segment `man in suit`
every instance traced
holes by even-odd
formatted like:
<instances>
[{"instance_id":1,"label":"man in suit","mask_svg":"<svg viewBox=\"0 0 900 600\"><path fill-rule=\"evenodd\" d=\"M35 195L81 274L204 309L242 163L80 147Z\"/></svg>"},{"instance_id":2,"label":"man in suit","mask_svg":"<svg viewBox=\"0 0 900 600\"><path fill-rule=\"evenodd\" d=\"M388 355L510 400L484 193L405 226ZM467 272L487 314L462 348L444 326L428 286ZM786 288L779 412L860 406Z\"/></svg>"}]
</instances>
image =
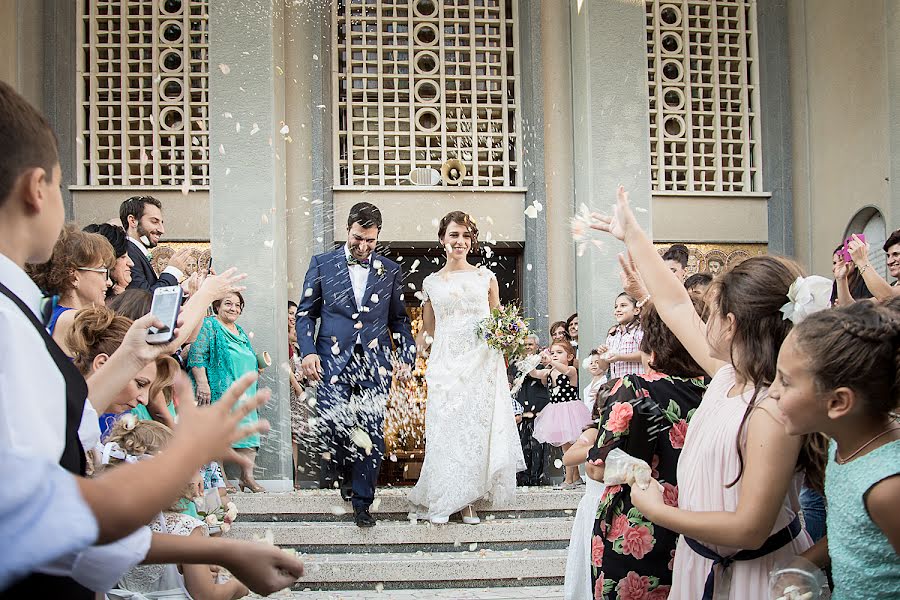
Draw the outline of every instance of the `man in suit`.
<instances>
[{"instance_id":1,"label":"man in suit","mask_svg":"<svg viewBox=\"0 0 900 600\"><path fill-rule=\"evenodd\" d=\"M382 222L381 212L373 205L364 201L353 206L349 214L347 244L333 251L314 256L307 271L296 317L297 340L301 350L303 374L317 384L316 395L324 439L322 487L331 487L337 480L343 497L352 501L357 526L370 528L376 522L369 512L384 451L383 413L393 371L406 375L415 355L415 346L402 294L402 272L396 263L374 253Z\"/></svg>"},{"instance_id":2,"label":"man in suit","mask_svg":"<svg viewBox=\"0 0 900 600\"><path fill-rule=\"evenodd\" d=\"M133 263L131 268L132 278L128 288L138 288L152 292L159 287L178 285L184 277L185 264L190 254L190 248L182 248L171 257L165 270L157 276L150 263L150 250L158 245L160 238L165 232L160 201L152 196L134 196L125 200L120 207L119 214L122 226L127 232L129 242L128 255Z\"/></svg>"}]
</instances>

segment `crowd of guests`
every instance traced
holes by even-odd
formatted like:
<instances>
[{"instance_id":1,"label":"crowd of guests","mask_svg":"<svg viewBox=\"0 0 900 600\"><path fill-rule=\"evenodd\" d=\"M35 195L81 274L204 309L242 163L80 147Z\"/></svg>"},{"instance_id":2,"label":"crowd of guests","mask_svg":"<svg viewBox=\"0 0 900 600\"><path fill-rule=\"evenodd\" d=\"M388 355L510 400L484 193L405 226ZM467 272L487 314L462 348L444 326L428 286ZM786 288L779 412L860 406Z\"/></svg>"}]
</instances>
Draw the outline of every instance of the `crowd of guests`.
<instances>
[{"instance_id":1,"label":"crowd of guests","mask_svg":"<svg viewBox=\"0 0 900 600\"><path fill-rule=\"evenodd\" d=\"M174 253L161 273L154 272L149 260L164 230L161 202L146 195L124 200L117 223L92 224L83 230L65 224L56 138L45 118L5 83L0 85L0 468L7 483L0 492L0 535L9 549L0 560L0 597L5 598L131 598L138 594L176 598L239 598L253 591L266 594L291 585L303 572L302 562L273 546L218 537L235 517L220 464L234 464L244 489L261 489L252 477L255 449L268 426L256 414L270 393L256 390L258 364L247 336L236 323L244 307L240 274L234 269L185 275L188 250ZM151 312L152 292L161 286L183 285L186 298L168 344L148 344L148 333L164 326Z\"/></svg>"},{"instance_id":2,"label":"crowd of guests","mask_svg":"<svg viewBox=\"0 0 900 600\"><path fill-rule=\"evenodd\" d=\"M900 399L900 288L889 284L870 266L868 246L856 235L835 251L835 281L805 276L800 266L787 258L755 256L718 274L685 275L687 249L676 245L661 257L636 222L621 188L614 218L596 215L594 227L624 241L626 252L622 257L624 293L616 300L616 324L604 344L590 352L585 365L593 379L581 388L594 416L568 448L563 460L567 468L584 465L588 484L573 523L566 574L566 599L733 598L818 597L826 580L833 598L895 597L900 591L900 526L893 508L900 486L900 424L896 413ZM620 478L622 456L646 469L649 485L633 479L606 481L607 466ZM900 277L900 231L893 232L883 247L891 277ZM627 372L612 370L615 363L629 363ZM563 338L565 332L555 323L551 333Z\"/></svg>"}]
</instances>

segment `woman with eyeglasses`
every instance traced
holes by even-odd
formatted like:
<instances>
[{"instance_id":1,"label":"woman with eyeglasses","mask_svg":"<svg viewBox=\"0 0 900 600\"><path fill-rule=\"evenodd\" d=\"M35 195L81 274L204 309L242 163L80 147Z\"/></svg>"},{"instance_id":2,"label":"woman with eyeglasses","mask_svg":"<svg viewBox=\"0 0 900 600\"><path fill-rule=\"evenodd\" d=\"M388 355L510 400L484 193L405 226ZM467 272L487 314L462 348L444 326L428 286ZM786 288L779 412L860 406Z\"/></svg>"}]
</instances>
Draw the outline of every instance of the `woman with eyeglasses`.
<instances>
[{"instance_id":1,"label":"woman with eyeglasses","mask_svg":"<svg viewBox=\"0 0 900 600\"><path fill-rule=\"evenodd\" d=\"M104 305L108 288L112 285L110 273L116 259L113 248L106 238L98 234L82 232L72 225L66 225L54 247L51 258L47 263L26 265L26 270L37 286L48 295L58 296L47 327L54 339L66 353L70 354L65 344L66 333L71 329L76 310Z\"/></svg>"},{"instance_id":2,"label":"woman with eyeglasses","mask_svg":"<svg viewBox=\"0 0 900 600\"><path fill-rule=\"evenodd\" d=\"M240 292L233 292L212 303L214 315L205 319L197 338L191 346L188 356L187 364L195 386L197 401L202 404L216 403L235 380L258 368L258 362L249 337L236 322L244 308L244 300ZM260 434L255 434L241 440L233 446L237 452L250 460L250 466L242 467L239 483L240 489L252 492L262 492L267 491L255 481L253 473L256 457L260 444ZM259 414L254 410L244 418L242 425L256 424ZM252 397L256 392L257 383L255 381L246 392L246 397ZM229 483L228 492L236 491Z\"/></svg>"}]
</instances>

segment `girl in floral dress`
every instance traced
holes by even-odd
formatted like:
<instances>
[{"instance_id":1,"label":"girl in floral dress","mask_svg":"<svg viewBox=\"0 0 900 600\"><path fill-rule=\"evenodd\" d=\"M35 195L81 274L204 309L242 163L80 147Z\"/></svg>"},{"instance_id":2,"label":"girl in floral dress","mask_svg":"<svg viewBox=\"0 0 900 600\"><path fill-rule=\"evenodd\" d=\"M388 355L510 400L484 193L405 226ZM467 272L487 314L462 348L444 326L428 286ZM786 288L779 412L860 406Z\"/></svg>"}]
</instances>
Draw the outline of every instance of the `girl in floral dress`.
<instances>
[{"instance_id":1,"label":"girl in floral dress","mask_svg":"<svg viewBox=\"0 0 900 600\"><path fill-rule=\"evenodd\" d=\"M787 435L774 400L768 397L768 387L775 378L777 351L792 327L795 309L805 311L810 308L791 299L812 296L809 289L798 295L797 289L808 286L800 267L787 259L769 256L752 257L718 276L704 297L710 308L708 323L700 319L685 288L673 277L632 213L624 189L620 186L614 217L597 215L594 227L623 240L663 320L706 373L713 376L699 408L693 415L678 464L678 506L672 506L672 492L655 480L645 489L633 486L630 500L651 523L681 534L675 555L671 599L726 598L731 600L768 599L768 577L775 564L807 549L812 543L799 518L799 488L804 476L815 486L821 485L823 460L819 439ZM622 261L627 278L631 270L629 261ZM626 409L619 408L616 417L624 417Z\"/></svg>"},{"instance_id":2,"label":"girl in floral dress","mask_svg":"<svg viewBox=\"0 0 900 600\"><path fill-rule=\"evenodd\" d=\"M662 321L655 309L645 307L643 318L644 335L640 350L650 356L651 373L627 376L618 381L609 398L602 416L597 442L589 453L588 476L602 481L604 469L603 461L611 450L618 448L652 466L654 476L663 484L665 503L675 506L678 498L677 465L690 419L699 405L706 386L701 369ZM591 543L592 591L596 600L666 598L672 581L672 560L677 540L677 534L652 522L631 503L629 485L615 485L606 487L597 511Z\"/></svg>"}]
</instances>

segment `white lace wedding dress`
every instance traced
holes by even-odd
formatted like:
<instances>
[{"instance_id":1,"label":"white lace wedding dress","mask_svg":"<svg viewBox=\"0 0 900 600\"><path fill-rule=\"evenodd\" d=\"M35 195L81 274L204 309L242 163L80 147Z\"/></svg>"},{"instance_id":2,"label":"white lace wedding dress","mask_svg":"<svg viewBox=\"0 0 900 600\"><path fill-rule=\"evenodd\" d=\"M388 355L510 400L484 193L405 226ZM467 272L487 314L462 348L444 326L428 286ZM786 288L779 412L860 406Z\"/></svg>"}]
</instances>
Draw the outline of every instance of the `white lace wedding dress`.
<instances>
[{"instance_id":1,"label":"white lace wedding dress","mask_svg":"<svg viewBox=\"0 0 900 600\"><path fill-rule=\"evenodd\" d=\"M484 266L476 270L429 275L424 281L423 290L435 312L435 330L426 372L427 398L425 421L426 449L424 462L418 482L408 497L418 518L447 517L482 498L497 506L508 504L514 498L517 472L525 469L525 464L515 422L504 360L500 352L492 349L475 333L478 322L490 315L488 292L493 273Z\"/></svg>"}]
</instances>

